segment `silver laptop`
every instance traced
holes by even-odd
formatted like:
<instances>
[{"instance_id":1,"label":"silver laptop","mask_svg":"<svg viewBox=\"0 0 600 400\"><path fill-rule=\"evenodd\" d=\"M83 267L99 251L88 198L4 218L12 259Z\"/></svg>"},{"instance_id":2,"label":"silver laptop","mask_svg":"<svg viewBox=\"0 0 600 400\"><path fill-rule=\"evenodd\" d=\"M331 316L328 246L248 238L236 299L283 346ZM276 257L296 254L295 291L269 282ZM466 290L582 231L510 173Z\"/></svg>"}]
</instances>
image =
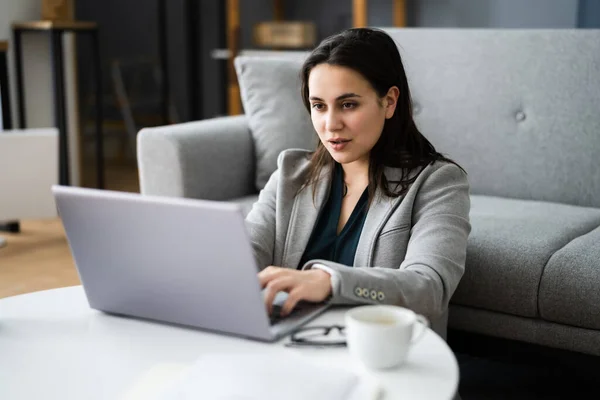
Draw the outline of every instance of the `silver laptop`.
<instances>
[{"instance_id":1,"label":"silver laptop","mask_svg":"<svg viewBox=\"0 0 600 400\"><path fill-rule=\"evenodd\" d=\"M314 318L327 308L327 304L307 304L287 317L275 320L267 313L264 303L264 295L257 277L258 270L248 236L241 207L233 203L177 198L147 196L139 194L54 185L52 189L67 238L90 307L106 312L195 327L216 332L265 341L275 341ZM280 292L275 300L280 306L285 299L286 295Z\"/></svg>"}]
</instances>

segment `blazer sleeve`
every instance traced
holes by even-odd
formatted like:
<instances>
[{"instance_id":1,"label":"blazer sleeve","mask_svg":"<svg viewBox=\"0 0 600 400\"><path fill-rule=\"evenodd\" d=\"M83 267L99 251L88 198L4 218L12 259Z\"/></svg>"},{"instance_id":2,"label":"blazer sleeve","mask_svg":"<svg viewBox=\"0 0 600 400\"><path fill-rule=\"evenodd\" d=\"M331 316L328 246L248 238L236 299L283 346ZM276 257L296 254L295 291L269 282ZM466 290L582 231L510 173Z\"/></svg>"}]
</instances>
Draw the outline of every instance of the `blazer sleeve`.
<instances>
[{"instance_id":1,"label":"blazer sleeve","mask_svg":"<svg viewBox=\"0 0 600 400\"><path fill-rule=\"evenodd\" d=\"M280 173L278 168L271 176L264 188L260 191L258 199L253 205L252 209L245 218L245 222L258 268L261 270L273 264L273 258L275 243L276 213L276 201L277 187Z\"/></svg>"},{"instance_id":2,"label":"blazer sleeve","mask_svg":"<svg viewBox=\"0 0 600 400\"><path fill-rule=\"evenodd\" d=\"M302 269L319 268L331 273L332 279L332 302L339 304L392 304L409 308L430 318L440 317L446 310L450 300L464 272L466 257L467 241L471 228L469 220L470 205L469 186L466 174L454 164L447 163L431 173L422 183L414 199L412 212L413 220L405 258L399 266L350 267L324 260L312 260L304 265ZM367 289L370 296L363 295ZM391 248L385 251L395 251Z\"/></svg>"}]
</instances>

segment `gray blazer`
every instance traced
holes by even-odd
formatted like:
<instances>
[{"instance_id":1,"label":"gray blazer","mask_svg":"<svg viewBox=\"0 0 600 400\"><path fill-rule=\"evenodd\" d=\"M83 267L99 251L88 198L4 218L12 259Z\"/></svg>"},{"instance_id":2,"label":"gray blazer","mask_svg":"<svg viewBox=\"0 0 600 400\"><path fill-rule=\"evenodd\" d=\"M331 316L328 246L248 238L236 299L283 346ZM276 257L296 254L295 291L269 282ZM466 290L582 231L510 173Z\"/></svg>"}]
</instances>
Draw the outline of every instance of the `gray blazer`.
<instances>
[{"instance_id":1,"label":"gray blazer","mask_svg":"<svg viewBox=\"0 0 600 400\"><path fill-rule=\"evenodd\" d=\"M332 302L336 304L392 304L409 308L429 318L433 329L445 339L448 304L464 272L466 256L467 239L471 229L469 218L470 205L469 184L465 173L453 163L437 162L423 170L403 197L390 198L378 192L369 208L356 251L353 268L325 260L310 260L302 269L323 268L332 274ZM278 159L278 168L272 175L246 219L256 259L261 269L273 265L297 269L321 209L327 200L331 177L330 170L324 170L318 185L314 203L311 187L298 192L307 177L309 162L309 151L292 149L282 152ZM401 170L387 167L385 173L387 180L399 180Z\"/></svg>"}]
</instances>

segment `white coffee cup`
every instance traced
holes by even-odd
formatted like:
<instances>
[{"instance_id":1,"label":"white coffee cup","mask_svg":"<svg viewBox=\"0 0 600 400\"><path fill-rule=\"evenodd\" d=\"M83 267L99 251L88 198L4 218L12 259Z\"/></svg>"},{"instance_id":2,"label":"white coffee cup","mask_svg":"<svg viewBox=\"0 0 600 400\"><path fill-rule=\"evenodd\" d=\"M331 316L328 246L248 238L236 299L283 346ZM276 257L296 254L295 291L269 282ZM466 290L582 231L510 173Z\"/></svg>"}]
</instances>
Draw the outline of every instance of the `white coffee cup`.
<instances>
[{"instance_id":1,"label":"white coffee cup","mask_svg":"<svg viewBox=\"0 0 600 400\"><path fill-rule=\"evenodd\" d=\"M411 346L423 337L429 326L429 322L424 316L414 313L411 309L389 305L369 305L356 307L346 312L345 317L345 333L347 345L351 356L363 363L367 368L376 369L383 369L395 367L403 363ZM414 328L418 325L419 329Z\"/></svg>"}]
</instances>

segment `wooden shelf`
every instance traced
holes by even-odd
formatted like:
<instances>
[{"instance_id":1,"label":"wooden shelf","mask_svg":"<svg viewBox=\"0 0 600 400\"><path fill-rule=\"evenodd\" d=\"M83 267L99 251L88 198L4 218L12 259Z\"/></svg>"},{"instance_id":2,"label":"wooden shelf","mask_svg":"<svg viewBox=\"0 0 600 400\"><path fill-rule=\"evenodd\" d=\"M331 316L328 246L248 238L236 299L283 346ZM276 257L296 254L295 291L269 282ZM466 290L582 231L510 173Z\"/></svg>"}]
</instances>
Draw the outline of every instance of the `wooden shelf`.
<instances>
[{"instance_id":1,"label":"wooden shelf","mask_svg":"<svg viewBox=\"0 0 600 400\"><path fill-rule=\"evenodd\" d=\"M12 25L13 29L40 30L50 30L54 29L65 30L92 30L97 29L98 25L96 22L78 21L43 21L35 21L17 22Z\"/></svg>"},{"instance_id":2,"label":"wooden shelf","mask_svg":"<svg viewBox=\"0 0 600 400\"><path fill-rule=\"evenodd\" d=\"M226 6L227 26L227 47L230 52L230 57L227 62L228 80L228 115L238 115L242 113L242 107L241 103L239 83L238 83L234 65L234 60L239 48L240 20L239 0L227 0Z\"/></svg>"},{"instance_id":3,"label":"wooden shelf","mask_svg":"<svg viewBox=\"0 0 600 400\"><path fill-rule=\"evenodd\" d=\"M353 27L358 28L362 27L366 27L368 23L368 7L367 0L353 0Z\"/></svg>"},{"instance_id":4,"label":"wooden shelf","mask_svg":"<svg viewBox=\"0 0 600 400\"><path fill-rule=\"evenodd\" d=\"M406 0L394 0L393 7L393 25L396 27L406 27L407 23L406 12Z\"/></svg>"},{"instance_id":5,"label":"wooden shelf","mask_svg":"<svg viewBox=\"0 0 600 400\"><path fill-rule=\"evenodd\" d=\"M237 115L242 113L242 109L239 85L233 62L235 57L239 54L240 15L239 0L227 0L226 7L226 25L227 49L222 49L216 50L212 57L217 58L227 58L228 94L228 115ZM364 27L368 26L368 0L352 0L353 20L353 27ZM406 0L393 0L393 25L397 27L402 27L406 26ZM274 18L275 21L280 21L284 19L283 10L283 0L273 0Z\"/></svg>"},{"instance_id":6,"label":"wooden shelf","mask_svg":"<svg viewBox=\"0 0 600 400\"><path fill-rule=\"evenodd\" d=\"M6 41L0 41L0 51L2 52L6 52L8 49L8 42Z\"/></svg>"},{"instance_id":7,"label":"wooden shelf","mask_svg":"<svg viewBox=\"0 0 600 400\"><path fill-rule=\"evenodd\" d=\"M300 54L306 52L306 50L272 50L264 49L266 50L256 49L241 49L236 53L236 57L242 55L255 57L266 56L271 56L280 52L287 54L291 53L296 52ZM213 49L210 54L212 59L219 60L229 60L232 54L229 49Z\"/></svg>"}]
</instances>

